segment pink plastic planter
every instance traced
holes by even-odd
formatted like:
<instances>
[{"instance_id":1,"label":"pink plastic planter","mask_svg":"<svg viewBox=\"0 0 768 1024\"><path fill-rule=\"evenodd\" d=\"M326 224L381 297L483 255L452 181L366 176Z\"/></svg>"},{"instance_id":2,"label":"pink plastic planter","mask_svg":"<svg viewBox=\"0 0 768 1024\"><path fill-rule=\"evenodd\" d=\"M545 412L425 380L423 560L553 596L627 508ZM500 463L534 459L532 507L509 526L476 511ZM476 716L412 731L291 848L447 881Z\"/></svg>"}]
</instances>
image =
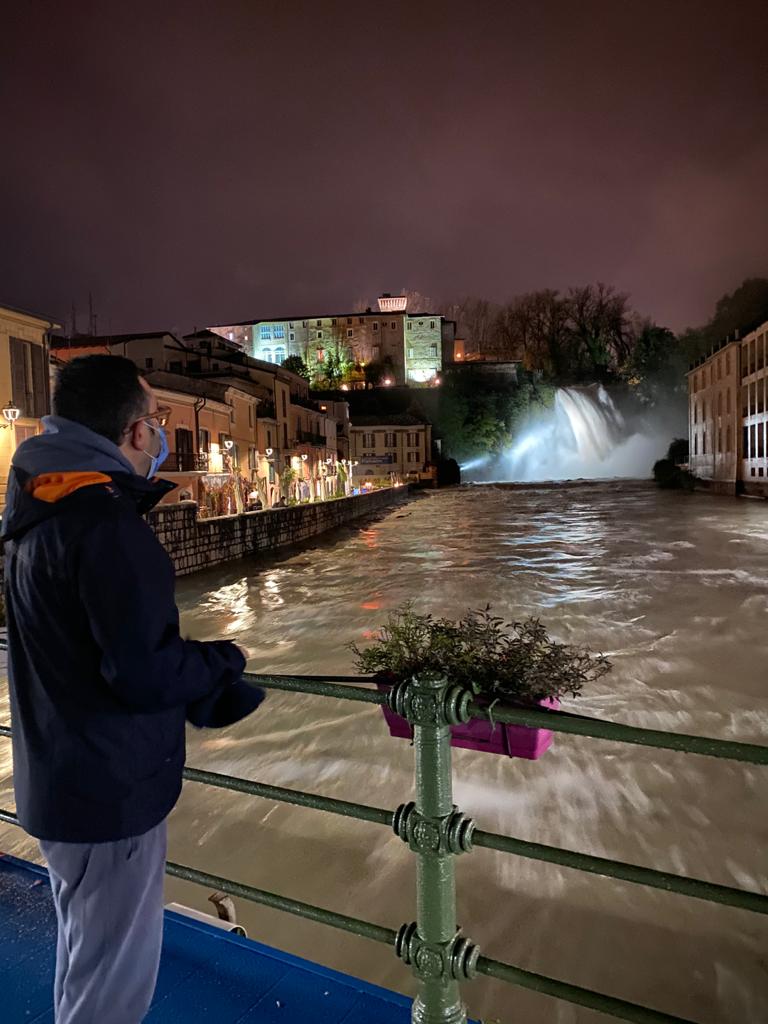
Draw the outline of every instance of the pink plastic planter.
<instances>
[{"instance_id":1,"label":"pink plastic planter","mask_svg":"<svg viewBox=\"0 0 768 1024\"><path fill-rule=\"evenodd\" d=\"M452 737L451 746L534 760L542 756L551 745L553 737L552 730L499 723L492 724L488 721L474 719L467 723L451 727ZM408 721L395 713L384 704L382 709L392 737L412 739L412 730ZM539 702L541 706L555 709L559 708L559 700L548 698ZM386 693L391 687L385 683L377 683L377 689Z\"/></svg>"}]
</instances>

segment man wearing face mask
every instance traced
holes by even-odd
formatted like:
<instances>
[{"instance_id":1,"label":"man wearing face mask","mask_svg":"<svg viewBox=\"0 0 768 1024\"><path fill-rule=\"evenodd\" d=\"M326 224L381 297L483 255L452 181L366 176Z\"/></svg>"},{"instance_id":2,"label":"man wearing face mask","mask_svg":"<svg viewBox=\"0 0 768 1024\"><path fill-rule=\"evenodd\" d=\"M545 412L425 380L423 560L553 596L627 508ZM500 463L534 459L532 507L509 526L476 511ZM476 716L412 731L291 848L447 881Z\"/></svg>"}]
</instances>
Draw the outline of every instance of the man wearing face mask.
<instances>
[{"instance_id":1,"label":"man wearing face mask","mask_svg":"<svg viewBox=\"0 0 768 1024\"><path fill-rule=\"evenodd\" d=\"M199 726L224 726L244 717L259 705L265 693L242 680L246 656L233 642L191 642L180 638L172 563L142 516L174 487L154 475L169 453L163 427L167 414L132 362L119 357L93 356L74 360L61 368L53 400L54 415L44 420L45 433L22 443L13 459L3 529L16 806L21 825L38 840L48 865L59 924L54 1002L56 1024L139 1024L150 1007L161 947L166 818L179 796L185 755L185 719Z\"/></svg>"}]
</instances>

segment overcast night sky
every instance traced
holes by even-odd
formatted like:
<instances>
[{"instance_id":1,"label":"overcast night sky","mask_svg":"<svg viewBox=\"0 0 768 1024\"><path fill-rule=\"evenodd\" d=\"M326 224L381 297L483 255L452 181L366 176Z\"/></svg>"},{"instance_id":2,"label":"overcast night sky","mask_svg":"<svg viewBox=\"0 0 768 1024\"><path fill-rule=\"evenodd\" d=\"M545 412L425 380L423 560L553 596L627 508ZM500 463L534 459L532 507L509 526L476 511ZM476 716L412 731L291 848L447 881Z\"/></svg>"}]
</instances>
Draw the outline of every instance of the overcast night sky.
<instances>
[{"instance_id":1,"label":"overcast night sky","mask_svg":"<svg viewBox=\"0 0 768 1024\"><path fill-rule=\"evenodd\" d=\"M717 298L749 275L768 275L768 6L761 0L726 3L667 2L383 3L290 2L44 3L32 1L4 13L0 70L0 300L68 319L74 298L85 330L88 292L92 290L102 332L181 328L260 317L347 310L356 299L407 287L441 300L471 293L502 301L521 291L604 280L631 294L635 308L676 329L707 319Z\"/></svg>"}]
</instances>

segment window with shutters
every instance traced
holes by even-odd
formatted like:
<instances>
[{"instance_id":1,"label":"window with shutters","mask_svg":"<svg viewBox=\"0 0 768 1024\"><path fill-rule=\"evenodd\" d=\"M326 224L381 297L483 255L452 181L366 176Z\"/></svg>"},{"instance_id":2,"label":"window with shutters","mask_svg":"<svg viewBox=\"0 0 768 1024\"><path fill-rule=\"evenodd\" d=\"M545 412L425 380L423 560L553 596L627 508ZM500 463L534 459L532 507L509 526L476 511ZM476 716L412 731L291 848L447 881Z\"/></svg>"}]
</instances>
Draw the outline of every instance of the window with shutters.
<instances>
[{"instance_id":1,"label":"window with shutters","mask_svg":"<svg viewBox=\"0 0 768 1024\"><path fill-rule=\"evenodd\" d=\"M21 418L40 418L48 413L48 378L44 347L34 343L11 337L10 342L11 375L12 381L12 401L19 408Z\"/></svg>"},{"instance_id":2,"label":"window with shutters","mask_svg":"<svg viewBox=\"0 0 768 1024\"><path fill-rule=\"evenodd\" d=\"M18 407L22 419L39 419L48 413L48 377L45 364L45 351L42 345L36 345L30 341L23 341L19 338L10 338L10 372L13 404Z\"/></svg>"}]
</instances>

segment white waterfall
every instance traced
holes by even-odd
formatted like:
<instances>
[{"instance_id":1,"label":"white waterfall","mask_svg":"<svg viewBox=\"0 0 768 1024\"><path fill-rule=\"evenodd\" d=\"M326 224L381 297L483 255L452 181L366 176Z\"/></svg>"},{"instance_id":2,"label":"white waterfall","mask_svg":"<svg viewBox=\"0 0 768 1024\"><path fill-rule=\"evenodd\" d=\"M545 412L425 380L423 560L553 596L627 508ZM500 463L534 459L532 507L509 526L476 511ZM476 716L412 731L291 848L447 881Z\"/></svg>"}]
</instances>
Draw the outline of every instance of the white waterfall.
<instances>
[{"instance_id":1,"label":"white waterfall","mask_svg":"<svg viewBox=\"0 0 768 1024\"><path fill-rule=\"evenodd\" d=\"M606 390L601 385L585 388L562 388L557 391L553 409L531 417L510 448L499 457L485 461L477 460L462 467L464 479L532 482L550 480L626 478L649 478L654 463L668 443L654 431L638 432L630 429Z\"/></svg>"}]
</instances>

